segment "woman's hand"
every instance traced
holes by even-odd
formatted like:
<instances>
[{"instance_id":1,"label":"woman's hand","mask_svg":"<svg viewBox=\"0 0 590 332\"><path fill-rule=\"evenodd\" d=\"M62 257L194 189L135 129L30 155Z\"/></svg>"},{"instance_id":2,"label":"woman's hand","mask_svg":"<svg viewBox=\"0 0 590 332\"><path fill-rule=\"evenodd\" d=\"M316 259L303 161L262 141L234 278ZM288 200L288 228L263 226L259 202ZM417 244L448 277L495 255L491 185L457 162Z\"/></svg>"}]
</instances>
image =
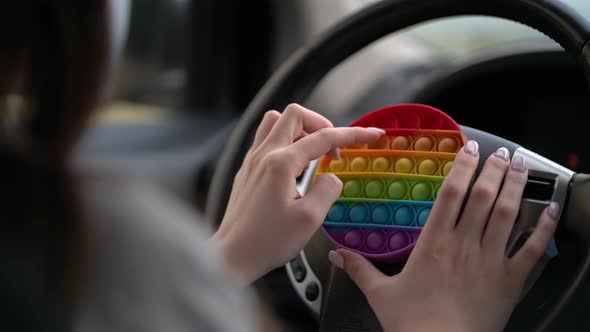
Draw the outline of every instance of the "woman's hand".
<instances>
[{"instance_id":1,"label":"woman's hand","mask_svg":"<svg viewBox=\"0 0 590 332\"><path fill-rule=\"evenodd\" d=\"M520 155L510 162L507 149L501 148L487 160L485 167L475 183L463 213L459 219L461 207L477 165L479 156L477 142L470 141L458 155L450 173L444 182L431 214L403 271L398 275L390 277L383 274L361 256L346 250L330 251L329 258L334 264L344 269L364 293L386 331L502 331L520 296L527 276L544 252L556 228L556 217L559 213L558 205L553 203L544 211L535 230L519 251L511 258L506 258L506 246L518 213L527 176L526 162Z\"/></svg>"},{"instance_id":2,"label":"woman's hand","mask_svg":"<svg viewBox=\"0 0 590 332\"><path fill-rule=\"evenodd\" d=\"M229 267L243 283L249 283L271 270L284 264L296 256L320 226L330 207L340 196L343 184L334 174L325 174L318 177L305 197L301 197L296 188L296 179L308 166L309 162L327 154L338 160L340 147L360 143L369 143L375 141L384 134L383 130L375 128L336 128L325 118L296 104L288 105L283 114L273 111L266 113L258 129L252 146L245 158L244 162L235 179L227 210L220 228L212 238L213 242L220 247Z\"/></svg>"}]
</instances>

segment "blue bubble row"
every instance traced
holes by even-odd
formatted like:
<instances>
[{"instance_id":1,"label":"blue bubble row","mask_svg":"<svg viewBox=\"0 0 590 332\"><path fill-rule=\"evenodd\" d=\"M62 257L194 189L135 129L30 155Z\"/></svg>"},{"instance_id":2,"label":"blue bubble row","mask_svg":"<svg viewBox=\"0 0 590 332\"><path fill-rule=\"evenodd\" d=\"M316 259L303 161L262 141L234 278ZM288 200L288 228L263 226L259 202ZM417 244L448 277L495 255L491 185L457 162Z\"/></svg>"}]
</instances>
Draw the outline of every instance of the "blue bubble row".
<instances>
[{"instance_id":1,"label":"blue bubble row","mask_svg":"<svg viewBox=\"0 0 590 332\"><path fill-rule=\"evenodd\" d=\"M344 200L341 199L332 205L328 213L324 222L325 225L334 226L376 227L398 226L405 227L423 227L428 219L433 204L432 202L400 201L375 202L371 201Z\"/></svg>"}]
</instances>

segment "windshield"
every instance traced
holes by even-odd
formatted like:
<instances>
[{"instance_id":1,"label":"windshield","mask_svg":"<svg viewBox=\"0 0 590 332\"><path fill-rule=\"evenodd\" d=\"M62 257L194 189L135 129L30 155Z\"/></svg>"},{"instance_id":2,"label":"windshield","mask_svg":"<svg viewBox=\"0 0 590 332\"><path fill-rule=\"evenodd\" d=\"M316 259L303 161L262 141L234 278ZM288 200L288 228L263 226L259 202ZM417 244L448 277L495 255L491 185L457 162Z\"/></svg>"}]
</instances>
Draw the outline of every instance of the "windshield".
<instances>
[{"instance_id":1,"label":"windshield","mask_svg":"<svg viewBox=\"0 0 590 332\"><path fill-rule=\"evenodd\" d=\"M473 16L467 17L460 17L437 20L418 26L407 31L407 35L411 36L451 58L459 57L480 49L495 46L499 44L533 38L543 38L549 40L549 38L526 26L501 19L487 17ZM590 1L586 0L565 0L563 1L587 17L590 17Z\"/></svg>"}]
</instances>

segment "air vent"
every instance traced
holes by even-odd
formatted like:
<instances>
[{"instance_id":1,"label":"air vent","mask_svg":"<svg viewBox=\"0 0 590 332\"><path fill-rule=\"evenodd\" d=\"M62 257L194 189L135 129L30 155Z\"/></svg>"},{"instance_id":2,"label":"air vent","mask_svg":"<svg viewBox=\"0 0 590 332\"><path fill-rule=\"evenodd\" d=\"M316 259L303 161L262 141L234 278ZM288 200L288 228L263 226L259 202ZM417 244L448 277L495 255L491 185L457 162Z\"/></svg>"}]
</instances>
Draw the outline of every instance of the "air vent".
<instances>
[{"instance_id":1,"label":"air vent","mask_svg":"<svg viewBox=\"0 0 590 332\"><path fill-rule=\"evenodd\" d=\"M555 179L548 179L543 177L533 176L529 176L524 191L523 198L526 198L535 200L548 201L552 199L554 193L555 187Z\"/></svg>"}]
</instances>

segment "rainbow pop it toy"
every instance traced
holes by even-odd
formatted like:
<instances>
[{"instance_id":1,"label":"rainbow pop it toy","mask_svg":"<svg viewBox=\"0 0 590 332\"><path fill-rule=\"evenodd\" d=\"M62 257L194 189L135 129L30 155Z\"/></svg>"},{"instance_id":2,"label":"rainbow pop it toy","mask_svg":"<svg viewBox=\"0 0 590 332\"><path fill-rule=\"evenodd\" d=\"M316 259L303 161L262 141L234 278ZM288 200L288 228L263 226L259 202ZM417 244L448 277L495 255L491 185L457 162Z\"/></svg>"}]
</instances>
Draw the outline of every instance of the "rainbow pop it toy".
<instances>
[{"instance_id":1,"label":"rainbow pop it toy","mask_svg":"<svg viewBox=\"0 0 590 332\"><path fill-rule=\"evenodd\" d=\"M422 228L426 223L441 184L451 168L457 152L466 143L466 139L457 123L442 111L425 105L413 104L402 104L383 108L370 113L354 122L349 126L376 127L386 129L386 134L373 144L350 146L342 149L340 160L332 160L326 156L321 159L315 173L315 177L327 172L335 173L344 183L340 199L333 204L322 226L325 233L335 245L357 252L372 260L394 262L406 259L413 248Z\"/></svg>"}]
</instances>

